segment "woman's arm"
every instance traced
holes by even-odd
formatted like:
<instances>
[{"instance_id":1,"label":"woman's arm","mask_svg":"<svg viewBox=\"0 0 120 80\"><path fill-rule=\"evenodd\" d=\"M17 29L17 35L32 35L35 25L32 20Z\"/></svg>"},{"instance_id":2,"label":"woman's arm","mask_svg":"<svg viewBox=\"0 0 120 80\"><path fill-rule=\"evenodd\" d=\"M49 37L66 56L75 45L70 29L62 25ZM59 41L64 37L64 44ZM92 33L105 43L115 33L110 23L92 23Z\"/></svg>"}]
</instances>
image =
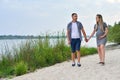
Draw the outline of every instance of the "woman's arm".
<instances>
[{"instance_id":1,"label":"woman's arm","mask_svg":"<svg viewBox=\"0 0 120 80\"><path fill-rule=\"evenodd\" d=\"M101 37L100 35L99 39L105 38L103 37L107 36L108 32L108 27L105 28L105 32Z\"/></svg>"},{"instance_id":2,"label":"woman's arm","mask_svg":"<svg viewBox=\"0 0 120 80\"><path fill-rule=\"evenodd\" d=\"M90 36L88 40L90 40L93 36L95 34L96 30L94 29Z\"/></svg>"}]
</instances>

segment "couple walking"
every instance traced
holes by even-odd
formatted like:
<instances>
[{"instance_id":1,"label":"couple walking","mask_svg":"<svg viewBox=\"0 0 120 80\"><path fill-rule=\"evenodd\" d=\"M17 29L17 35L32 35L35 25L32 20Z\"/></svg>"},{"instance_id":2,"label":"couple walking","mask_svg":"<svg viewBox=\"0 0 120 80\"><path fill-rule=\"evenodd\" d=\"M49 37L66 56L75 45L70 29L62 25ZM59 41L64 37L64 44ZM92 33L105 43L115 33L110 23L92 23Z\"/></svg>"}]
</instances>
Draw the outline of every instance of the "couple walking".
<instances>
[{"instance_id":1,"label":"couple walking","mask_svg":"<svg viewBox=\"0 0 120 80\"><path fill-rule=\"evenodd\" d=\"M86 42L88 42L95 33L96 33L96 36L97 48L100 60L99 64L104 65L105 63L105 45L107 41L107 37L106 37L108 32L108 28L106 23L104 22L103 21L102 15L98 14L96 16L96 25L95 23L93 31L92 33L88 39L87 39L85 31L83 26L81 22L77 21L78 16L77 13L74 13L70 16L72 16L72 20L67 26L67 36L68 44L72 45L71 46L71 50L72 52L71 56L72 62L72 66L73 66L77 65L75 63L75 52L77 52L77 60L78 58L77 66L79 67L81 66L80 59L80 50L82 38L82 36L81 32L82 32Z\"/></svg>"}]
</instances>

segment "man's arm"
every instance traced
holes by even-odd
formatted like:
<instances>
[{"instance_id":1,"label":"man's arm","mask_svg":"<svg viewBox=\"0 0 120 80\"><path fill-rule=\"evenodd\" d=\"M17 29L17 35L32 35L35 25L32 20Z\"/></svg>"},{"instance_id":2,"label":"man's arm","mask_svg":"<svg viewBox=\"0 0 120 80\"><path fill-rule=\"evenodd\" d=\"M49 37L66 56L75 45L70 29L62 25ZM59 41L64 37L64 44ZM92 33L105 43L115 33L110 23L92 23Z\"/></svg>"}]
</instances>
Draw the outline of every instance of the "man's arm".
<instances>
[{"instance_id":1,"label":"man's arm","mask_svg":"<svg viewBox=\"0 0 120 80\"><path fill-rule=\"evenodd\" d=\"M86 42L88 42L86 34L84 28L81 29L83 30L81 30L84 36Z\"/></svg>"},{"instance_id":2,"label":"man's arm","mask_svg":"<svg viewBox=\"0 0 120 80\"><path fill-rule=\"evenodd\" d=\"M69 45L70 43L70 32L71 31L67 30L67 39Z\"/></svg>"}]
</instances>

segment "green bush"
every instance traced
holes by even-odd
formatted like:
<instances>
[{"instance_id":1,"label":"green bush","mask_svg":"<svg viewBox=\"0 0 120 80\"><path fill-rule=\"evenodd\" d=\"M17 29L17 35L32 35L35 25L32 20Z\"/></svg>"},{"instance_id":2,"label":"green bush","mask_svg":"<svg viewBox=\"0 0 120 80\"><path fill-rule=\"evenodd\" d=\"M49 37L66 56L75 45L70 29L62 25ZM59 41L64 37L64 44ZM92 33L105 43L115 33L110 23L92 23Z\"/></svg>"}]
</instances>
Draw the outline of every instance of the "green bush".
<instances>
[{"instance_id":1,"label":"green bush","mask_svg":"<svg viewBox=\"0 0 120 80\"><path fill-rule=\"evenodd\" d=\"M84 56L93 54L97 53L97 49L96 48L92 48L82 47L80 51L81 52L81 56Z\"/></svg>"},{"instance_id":2,"label":"green bush","mask_svg":"<svg viewBox=\"0 0 120 80\"><path fill-rule=\"evenodd\" d=\"M0 78L2 78L2 72L0 70Z\"/></svg>"},{"instance_id":3,"label":"green bush","mask_svg":"<svg viewBox=\"0 0 120 80\"><path fill-rule=\"evenodd\" d=\"M0 67L0 77L7 77L13 75L14 75L14 67L12 66L4 66L4 68L2 67Z\"/></svg>"},{"instance_id":4,"label":"green bush","mask_svg":"<svg viewBox=\"0 0 120 80\"><path fill-rule=\"evenodd\" d=\"M15 65L15 73L17 76L20 75L27 73L28 67L26 63L22 61L21 61Z\"/></svg>"},{"instance_id":5,"label":"green bush","mask_svg":"<svg viewBox=\"0 0 120 80\"><path fill-rule=\"evenodd\" d=\"M36 68L41 68L49 65L47 64L46 59L44 56L38 55L40 56L36 56L35 59L35 63L36 67L35 65Z\"/></svg>"},{"instance_id":6,"label":"green bush","mask_svg":"<svg viewBox=\"0 0 120 80\"><path fill-rule=\"evenodd\" d=\"M64 61L63 58L62 54L60 53L56 53L55 56L55 61L56 63L60 63L60 62Z\"/></svg>"},{"instance_id":7,"label":"green bush","mask_svg":"<svg viewBox=\"0 0 120 80\"><path fill-rule=\"evenodd\" d=\"M115 25L110 27L109 29L108 40L111 42L120 43L120 24L115 24Z\"/></svg>"},{"instance_id":8,"label":"green bush","mask_svg":"<svg viewBox=\"0 0 120 80\"><path fill-rule=\"evenodd\" d=\"M46 58L46 61L48 65L53 65L55 62L54 57L55 57L52 52L47 52L49 53L46 53L44 58Z\"/></svg>"}]
</instances>

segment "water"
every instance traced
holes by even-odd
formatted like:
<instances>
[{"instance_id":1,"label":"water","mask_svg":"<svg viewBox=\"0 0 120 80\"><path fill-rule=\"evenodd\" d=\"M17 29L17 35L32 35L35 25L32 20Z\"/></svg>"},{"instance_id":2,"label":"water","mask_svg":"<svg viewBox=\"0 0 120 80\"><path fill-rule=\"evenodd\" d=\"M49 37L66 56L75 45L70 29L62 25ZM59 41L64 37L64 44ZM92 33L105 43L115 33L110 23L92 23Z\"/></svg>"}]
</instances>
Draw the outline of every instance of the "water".
<instances>
[{"instance_id":1,"label":"water","mask_svg":"<svg viewBox=\"0 0 120 80\"><path fill-rule=\"evenodd\" d=\"M2 51L4 51L6 44L10 50L11 48L12 50L13 46L17 47L22 43L26 42L28 40L26 39L14 39L12 40L0 40L0 53L1 55ZM96 47L96 38L92 38L89 42L86 43L84 40L84 38L81 44L82 46L91 47ZM57 39L50 39L50 43L53 44L54 44ZM67 45L67 41L66 39L66 43Z\"/></svg>"},{"instance_id":2,"label":"water","mask_svg":"<svg viewBox=\"0 0 120 80\"><path fill-rule=\"evenodd\" d=\"M5 48L9 48L9 50L12 50L13 47L16 47L20 45L21 43L26 42L26 39L15 39L11 40L0 40L0 54L5 53Z\"/></svg>"}]
</instances>

